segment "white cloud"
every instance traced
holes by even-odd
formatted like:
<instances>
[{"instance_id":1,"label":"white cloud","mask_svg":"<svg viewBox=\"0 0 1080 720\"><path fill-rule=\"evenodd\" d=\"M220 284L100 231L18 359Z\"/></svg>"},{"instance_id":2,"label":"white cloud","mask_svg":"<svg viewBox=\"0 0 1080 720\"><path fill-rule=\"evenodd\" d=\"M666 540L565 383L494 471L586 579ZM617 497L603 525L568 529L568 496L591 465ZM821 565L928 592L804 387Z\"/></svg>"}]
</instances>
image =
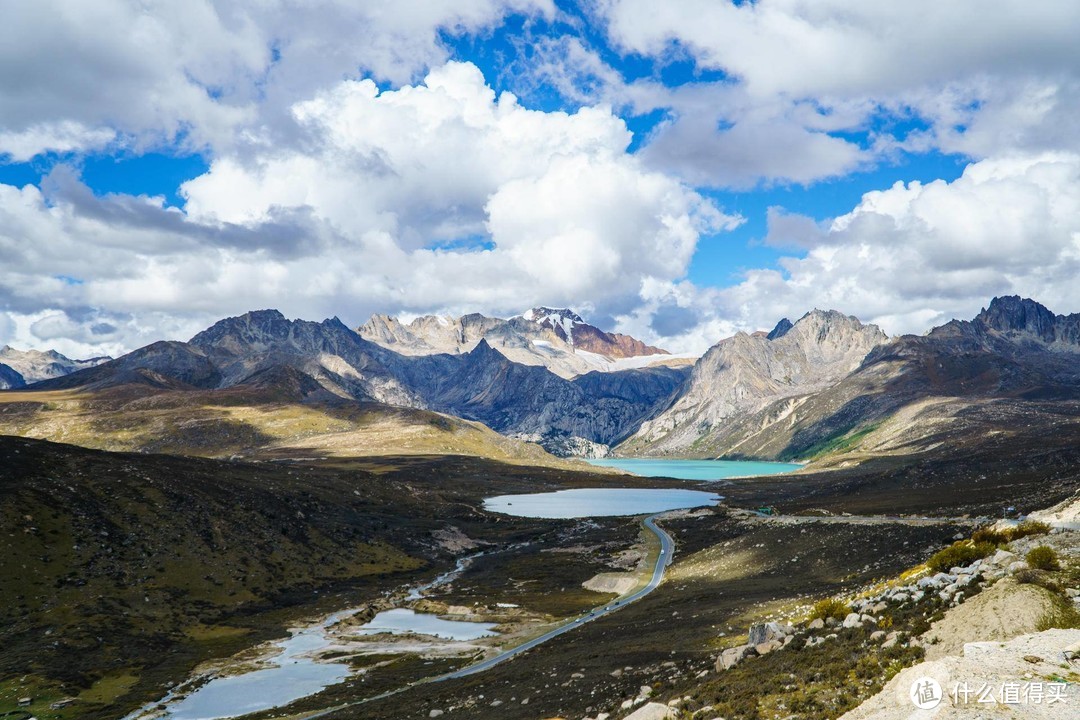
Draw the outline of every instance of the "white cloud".
<instances>
[{"instance_id":1,"label":"white cloud","mask_svg":"<svg viewBox=\"0 0 1080 720\"><path fill-rule=\"evenodd\" d=\"M448 310L512 313L535 304L567 305L607 314L624 314L640 304L643 286L679 281L685 274L700 234L730 228L739 222L675 179L649 169L625 150L631 138L622 120L603 107L586 107L573 114L527 110L508 94L497 97L474 65L451 62L430 72L424 83L380 93L371 81L345 81L292 108L302 148L258 148L214 160L208 173L183 185L187 215L154 198L123 196L94 197L67 168L56 169L40 189L0 186L0 305L17 314L22 329L41 343L65 338L83 352L143 341L143 329L170 315L165 327L177 331L253 308L278 307L291 316L319 318L337 314L356 324L373 311ZM38 318L42 307L55 309Z\"/></svg>"},{"instance_id":2,"label":"white cloud","mask_svg":"<svg viewBox=\"0 0 1080 720\"><path fill-rule=\"evenodd\" d=\"M839 176L900 149L954 152L981 159L1005 152L1037 152L1056 149L1080 150L1080 68L1075 61L1075 39L1080 33L1080 5L1066 0L1032 4L1000 3L989 7L977 0L849 3L845 0L766 0L738 5L704 0L659 4L645 0L606 0L594 12L620 52L667 60L691 57L699 69L722 71L727 79L669 90L656 83L638 81L628 86L604 70L598 55L556 43L543 53L539 71L547 78L557 78L560 64L566 78L587 79L585 86L624 100L639 111L666 106L672 117L660 127L645 152L651 164L697 184L742 188L761 181L804 183ZM882 117L920 120L929 127L895 137L877 122ZM868 147L860 148L851 138L828 135L837 131L871 134Z\"/></svg>"},{"instance_id":3,"label":"white cloud","mask_svg":"<svg viewBox=\"0 0 1080 720\"><path fill-rule=\"evenodd\" d=\"M800 315L812 307L833 308L882 324L889 333L920 332L950 319L971 317L995 295L1017 294L1037 299L1060 313L1080 310L1080 292L1074 280L1080 267L1080 154L1049 153L1032 156L1017 156L974 163L955 182L910 183L867 194L851 213L834 219L824 233L816 229L805 238L810 248L805 257L790 257L782 260L783 271L754 270L739 285L719 292L720 313L750 327L766 327L781 316Z\"/></svg>"},{"instance_id":4,"label":"white cloud","mask_svg":"<svg viewBox=\"0 0 1080 720\"><path fill-rule=\"evenodd\" d=\"M509 12L552 13L551 0L407 0L396 2L329 0L305 7L283 0L228 1L122 0L42 0L34 3L0 0L0 152L19 160L46 151L88 150L101 146L103 136L120 133L126 143L141 147L179 139L193 146L229 147L238 137L278 133L280 116L291 104L345 78L365 74L394 83L404 83L448 56L439 32L476 32L498 22Z\"/></svg>"}]
</instances>

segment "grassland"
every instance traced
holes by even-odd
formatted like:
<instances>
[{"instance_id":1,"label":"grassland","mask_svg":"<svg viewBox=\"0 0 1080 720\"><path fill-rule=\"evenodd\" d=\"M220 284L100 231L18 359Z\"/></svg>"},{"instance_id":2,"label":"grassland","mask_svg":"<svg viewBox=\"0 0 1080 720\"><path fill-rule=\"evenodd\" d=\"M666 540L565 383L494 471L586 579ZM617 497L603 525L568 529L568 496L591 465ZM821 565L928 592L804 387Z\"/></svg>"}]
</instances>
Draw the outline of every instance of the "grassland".
<instances>
[{"instance_id":1,"label":"grassland","mask_svg":"<svg viewBox=\"0 0 1080 720\"><path fill-rule=\"evenodd\" d=\"M267 459L419 455L469 455L525 464L573 468L582 464L553 457L537 445L502 436L483 425L432 412L335 398L301 399L257 388L241 387L210 391L170 390L134 385L96 391L70 390L0 392L0 433L49 440L109 451L163 453L203 457Z\"/></svg>"}]
</instances>

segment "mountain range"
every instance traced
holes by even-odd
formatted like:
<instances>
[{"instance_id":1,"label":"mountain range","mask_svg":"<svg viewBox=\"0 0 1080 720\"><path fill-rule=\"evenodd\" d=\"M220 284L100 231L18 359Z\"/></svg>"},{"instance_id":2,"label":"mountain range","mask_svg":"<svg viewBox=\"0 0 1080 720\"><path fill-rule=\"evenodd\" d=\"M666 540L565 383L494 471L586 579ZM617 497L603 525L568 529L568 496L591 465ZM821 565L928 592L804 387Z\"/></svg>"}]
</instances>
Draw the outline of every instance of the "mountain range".
<instances>
[{"instance_id":1,"label":"mountain range","mask_svg":"<svg viewBox=\"0 0 1080 720\"><path fill-rule=\"evenodd\" d=\"M742 333L720 341L691 366L648 365L673 356L630 337L600 330L568 310L536 308L509 320L472 315L457 318L421 317L406 325L380 315L354 331L335 318L319 322L288 319L276 310L257 311L220 321L187 342L158 342L113 360L71 363L72 373L39 381L17 396L28 399L36 391L78 391L84 398L98 394L146 396L198 394L204 404L221 405L224 392L300 406L364 403L370 412L401 413L402 409L438 415L409 416L426 425L438 416L478 423L513 439L535 442L556 455L602 455L610 452L646 456L805 459L835 456L838 462L858 461L860 449L883 453L910 453L933 447L939 428L976 437L1035 403L1076 398L1080 384L1080 315L1056 315L1035 301L1012 296L996 298L971 321L952 321L921 336L887 337L880 329L835 311L814 310L793 322L783 318L770 333ZM8 427L35 427L41 424L22 409ZM646 365L620 369L619 363Z\"/></svg>"},{"instance_id":2,"label":"mountain range","mask_svg":"<svg viewBox=\"0 0 1080 720\"><path fill-rule=\"evenodd\" d=\"M62 376L109 361L109 357L100 357L83 360L72 360L53 350L43 352L35 350L20 351L6 345L0 348L0 390L19 388L40 381Z\"/></svg>"},{"instance_id":3,"label":"mountain range","mask_svg":"<svg viewBox=\"0 0 1080 720\"><path fill-rule=\"evenodd\" d=\"M662 365L673 366L690 365L695 358L683 355L676 356L627 335L604 331L586 322L572 310L537 307L509 319L493 318L478 314L469 314L458 317L428 315L415 318L407 324L387 315L375 315L356 331L366 339L403 355L462 354L472 350L483 340L511 361L521 364L542 366L567 380L594 371L609 371Z\"/></svg>"}]
</instances>

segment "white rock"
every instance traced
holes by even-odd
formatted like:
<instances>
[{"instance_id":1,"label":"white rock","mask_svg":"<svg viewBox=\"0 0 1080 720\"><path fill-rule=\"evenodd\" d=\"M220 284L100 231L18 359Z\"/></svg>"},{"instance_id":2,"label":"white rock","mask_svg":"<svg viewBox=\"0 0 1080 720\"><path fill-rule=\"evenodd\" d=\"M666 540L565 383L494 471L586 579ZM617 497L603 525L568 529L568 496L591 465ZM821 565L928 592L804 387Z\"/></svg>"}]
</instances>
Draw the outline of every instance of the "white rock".
<instances>
[{"instance_id":1,"label":"white rock","mask_svg":"<svg viewBox=\"0 0 1080 720\"><path fill-rule=\"evenodd\" d=\"M670 720L675 717L675 710L664 704L652 702L646 704L639 708L629 715L626 716L625 720Z\"/></svg>"},{"instance_id":2,"label":"white rock","mask_svg":"<svg viewBox=\"0 0 1080 720\"><path fill-rule=\"evenodd\" d=\"M861 626L862 622L861 616L857 613L854 612L847 615L843 622L843 628L855 628Z\"/></svg>"},{"instance_id":3,"label":"white rock","mask_svg":"<svg viewBox=\"0 0 1080 720\"><path fill-rule=\"evenodd\" d=\"M1006 567L1017 559L1017 556L1013 553L999 549L995 554L988 559L988 562L999 567Z\"/></svg>"}]
</instances>

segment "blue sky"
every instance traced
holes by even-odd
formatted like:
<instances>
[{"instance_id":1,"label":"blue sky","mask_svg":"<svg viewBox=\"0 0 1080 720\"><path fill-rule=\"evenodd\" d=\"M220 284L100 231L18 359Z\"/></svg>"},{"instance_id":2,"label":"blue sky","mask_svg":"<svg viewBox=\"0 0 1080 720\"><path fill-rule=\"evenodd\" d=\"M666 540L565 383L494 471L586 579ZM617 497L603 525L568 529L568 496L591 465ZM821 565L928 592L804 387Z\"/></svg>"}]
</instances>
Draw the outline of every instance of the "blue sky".
<instances>
[{"instance_id":1,"label":"blue sky","mask_svg":"<svg viewBox=\"0 0 1080 720\"><path fill-rule=\"evenodd\" d=\"M969 0L943 11L936 3L822 2L810 8L782 0L755 3L532 0L429 0L375 12L365 3L328 3L315 10L274 3L156 2L145 12L126 0L108 0L90 7L13 7L0 90L0 314L0 341L80 352L121 352L153 339L185 337L220 316L269 305L304 318L337 315L357 325L371 313L481 312L506 315L535 304L570 305L611 327L678 350L699 351L731 332L769 327L779 317L828 306L880 323L890 332L917 332L955 316L969 316L996 294L1032 295L1063 311L1080 305L1066 270L1074 265L1079 92L1073 46L1080 12L1067 1L988 13Z\"/></svg>"}]
</instances>

